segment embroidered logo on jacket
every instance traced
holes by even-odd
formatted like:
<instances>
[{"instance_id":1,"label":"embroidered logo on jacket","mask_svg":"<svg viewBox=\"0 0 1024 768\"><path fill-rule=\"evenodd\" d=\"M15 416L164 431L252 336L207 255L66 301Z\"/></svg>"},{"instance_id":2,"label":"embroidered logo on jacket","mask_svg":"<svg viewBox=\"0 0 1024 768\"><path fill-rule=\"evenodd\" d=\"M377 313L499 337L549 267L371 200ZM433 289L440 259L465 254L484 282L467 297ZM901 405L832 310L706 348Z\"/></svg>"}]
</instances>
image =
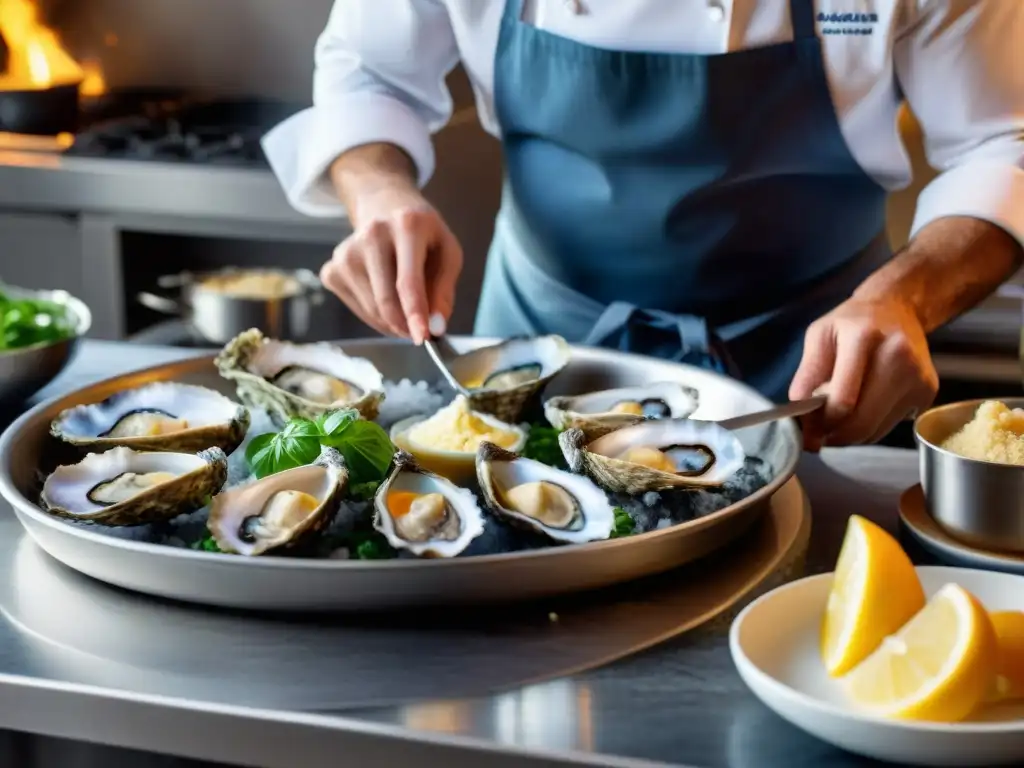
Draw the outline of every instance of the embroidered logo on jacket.
<instances>
[{"instance_id":1,"label":"embroidered logo on jacket","mask_svg":"<svg viewBox=\"0 0 1024 768\"><path fill-rule=\"evenodd\" d=\"M878 14L857 12L845 13L832 13L819 12L815 18L820 25L822 34L829 35L869 35L873 33L874 27L879 21Z\"/></svg>"}]
</instances>

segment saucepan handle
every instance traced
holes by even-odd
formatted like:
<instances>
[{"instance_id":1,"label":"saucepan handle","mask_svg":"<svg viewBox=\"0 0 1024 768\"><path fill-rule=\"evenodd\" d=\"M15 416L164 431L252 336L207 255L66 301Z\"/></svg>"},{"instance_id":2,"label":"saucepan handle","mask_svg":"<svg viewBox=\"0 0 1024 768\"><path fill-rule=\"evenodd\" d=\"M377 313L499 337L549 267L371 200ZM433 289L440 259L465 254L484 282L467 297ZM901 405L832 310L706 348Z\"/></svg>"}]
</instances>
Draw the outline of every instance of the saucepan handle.
<instances>
[{"instance_id":1,"label":"saucepan handle","mask_svg":"<svg viewBox=\"0 0 1024 768\"><path fill-rule=\"evenodd\" d=\"M167 289L182 288L193 282L193 275L189 272L183 272L175 274L164 275L157 278L157 284L160 288Z\"/></svg>"},{"instance_id":2,"label":"saucepan handle","mask_svg":"<svg viewBox=\"0 0 1024 768\"><path fill-rule=\"evenodd\" d=\"M183 312L181 305L173 299L148 292L143 291L138 293L136 297L140 304L155 311L170 315L181 316Z\"/></svg>"},{"instance_id":3,"label":"saucepan handle","mask_svg":"<svg viewBox=\"0 0 1024 768\"><path fill-rule=\"evenodd\" d=\"M311 271L306 269L300 269L295 272L296 277L302 286L312 305L318 305L322 304L325 298L325 293L323 285L318 276Z\"/></svg>"}]
</instances>

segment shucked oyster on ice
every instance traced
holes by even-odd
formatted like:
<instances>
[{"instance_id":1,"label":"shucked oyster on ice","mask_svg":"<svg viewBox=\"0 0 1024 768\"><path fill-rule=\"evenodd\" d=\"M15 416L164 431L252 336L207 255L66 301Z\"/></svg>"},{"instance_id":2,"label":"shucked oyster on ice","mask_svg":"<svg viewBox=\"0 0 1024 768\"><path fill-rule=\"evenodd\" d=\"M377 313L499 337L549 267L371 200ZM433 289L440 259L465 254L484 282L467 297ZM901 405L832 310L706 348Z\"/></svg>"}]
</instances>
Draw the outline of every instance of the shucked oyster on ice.
<instances>
[{"instance_id":1,"label":"shucked oyster on ice","mask_svg":"<svg viewBox=\"0 0 1024 768\"><path fill-rule=\"evenodd\" d=\"M375 419L384 396L383 376L369 360L348 356L337 346L324 342L301 344L266 339L258 329L249 329L230 341L217 357L216 364L222 376L234 382L241 400L251 406L266 409L280 425L297 416L314 420L326 412L344 407L356 409L367 421Z\"/></svg>"},{"instance_id":2,"label":"shucked oyster on ice","mask_svg":"<svg viewBox=\"0 0 1024 768\"><path fill-rule=\"evenodd\" d=\"M227 456L220 448L211 448L197 454L162 452L138 452L125 447L117 447L101 453L91 453L77 464L58 467L44 482L40 500L44 509L57 516L112 526L125 526L165 521L203 507L207 499L222 487L227 476Z\"/></svg>"},{"instance_id":3,"label":"shucked oyster on ice","mask_svg":"<svg viewBox=\"0 0 1024 768\"><path fill-rule=\"evenodd\" d=\"M474 410L491 414L504 421L517 421L529 399L540 392L555 375L565 368L571 357L571 350L566 340L556 334L533 338L514 338L460 355L446 363L454 376L469 392L469 399Z\"/></svg>"},{"instance_id":4,"label":"shucked oyster on ice","mask_svg":"<svg viewBox=\"0 0 1024 768\"><path fill-rule=\"evenodd\" d=\"M461 395L429 417L418 415L399 421L392 426L390 438L397 447L412 455L420 465L459 484L470 481L475 477L476 448L485 440L514 451L522 450L528 438L527 431L517 425L505 423L492 415L472 410L469 399Z\"/></svg>"},{"instance_id":5,"label":"shucked oyster on ice","mask_svg":"<svg viewBox=\"0 0 1024 768\"><path fill-rule=\"evenodd\" d=\"M253 483L230 489L214 497L207 526L219 547L223 552L254 556L277 550L290 549L301 545L328 526L338 511L348 475L343 457L336 449L324 447L314 464L297 467L267 476Z\"/></svg>"},{"instance_id":6,"label":"shucked oyster on ice","mask_svg":"<svg viewBox=\"0 0 1024 768\"><path fill-rule=\"evenodd\" d=\"M199 386L170 382L157 382L119 392L98 403L76 406L61 412L51 425L51 435L84 451L99 451L118 445L141 451L169 451L190 453L217 446L229 454L243 441L250 422L250 415L247 409L216 391Z\"/></svg>"},{"instance_id":7,"label":"shucked oyster on ice","mask_svg":"<svg viewBox=\"0 0 1024 768\"><path fill-rule=\"evenodd\" d=\"M545 416L552 426L561 430L576 428L583 430L589 440L615 430L647 419L652 420L689 417L699 406L699 394L694 388L674 382L656 382L646 385L612 389L571 396L556 396L547 400L544 407Z\"/></svg>"},{"instance_id":8,"label":"shucked oyster on ice","mask_svg":"<svg viewBox=\"0 0 1024 768\"><path fill-rule=\"evenodd\" d=\"M392 471L376 493L374 504L374 527L385 536L392 547L406 550L417 556L434 557L454 557L464 550L484 529L482 513L472 492L457 486L448 480L419 466L411 455L400 450L395 457Z\"/></svg>"},{"instance_id":9,"label":"shucked oyster on ice","mask_svg":"<svg viewBox=\"0 0 1024 768\"><path fill-rule=\"evenodd\" d=\"M515 525L539 532L558 543L577 543L607 539L614 528L614 510L604 492L584 476L567 472L504 450L492 443L482 443L477 454L477 477L485 500L491 511Z\"/></svg>"},{"instance_id":10,"label":"shucked oyster on ice","mask_svg":"<svg viewBox=\"0 0 1024 768\"><path fill-rule=\"evenodd\" d=\"M588 475L597 485L608 491L635 495L650 491L716 486L721 485L744 466L745 453L741 443L732 432L712 422L683 419L643 421L588 441L582 429L571 429L559 434L559 444L571 471Z\"/></svg>"}]
</instances>

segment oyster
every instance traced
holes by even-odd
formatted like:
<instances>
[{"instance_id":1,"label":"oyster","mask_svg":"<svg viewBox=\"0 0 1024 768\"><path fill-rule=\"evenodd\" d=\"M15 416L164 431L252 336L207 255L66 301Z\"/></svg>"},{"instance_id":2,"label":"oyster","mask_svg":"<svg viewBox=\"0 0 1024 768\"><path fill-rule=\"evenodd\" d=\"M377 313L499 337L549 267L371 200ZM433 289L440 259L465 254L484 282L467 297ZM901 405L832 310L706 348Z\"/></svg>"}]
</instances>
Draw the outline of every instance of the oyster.
<instances>
[{"instance_id":1,"label":"oyster","mask_svg":"<svg viewBox=\"0 0 1024 768\"><path fill-rule=\"evenodd\" d=\"M559 543L577 543L607 539L614 528L614 509L603 491L584 476L563 471L505 450L491 443L484 442L478 450L476 467L478 480L484 498L491 511L515 525L536 531Z\"/></svg>"},{"instance_id":2,"label":"oyster","mask_svg":"<svg viewBox=\"0 0 1024 768\"><path fill-rule=\"evenodd\" d=\"M474 410L491 414L505 421L516 421L531 398L542 390L547 383L568 364L571 356L570 347L562 337L555 335L533 338L516 338L460 355L450 360L447 365L454 376L469 392L470 401Z\"/></svg>"},{"instance_id":3,"label":"oyster","mask_svg":"<svg viewBox=\"0 0 1024 768\"><path fill-rule=\"evenodd\" d=\"M721 485L744 465L745 453L741 443L733 433L713 422L684 419L643 421L588 441L583 431L576 428L560 433L559 444L571 471L585 474L606 491L637 495L645 492Z\"/></svg>"},{"instance_id":4,"label":"oyster","mask_svg":"<svg viewBox=\"0 0 1024 768\"><path fill-rule=\"evenodd\" d=\"M214 497L207 526L219 547L224 552L254 556L281 549L291 549L304 543L328 526L338 511L348 474L342 455L336 449L324 447L314 463L270 475L250 484L233 488Z\"/></svg>"},{"instance_id":5,"label":"oyster","mask_svg":"<svg viewBox=\"0 0 1024 768\"><path fill-rule=\"evenodd\" d=\"M216 359L216 365L222 376L234 382L240 399L250 406L266 409L280 426L295 416L314 420L326 412L343 407L356 409L366 420L375 420L384 397L383 376L369 360L348 356L337 346L327 343L300 344L266 339L258 329L251 329L242 333L226 345Z\"/></svg>"},{"instance_id":6,"label":"oyster","mask_svg":"<svg viewBox=\"0 0 1024 768\"><path fill-rule=\"evenodd\" d=\"M45 479L40 498L43 508L52 514L66 518L99 523L110 526L127 526L165 521L203 507L209 497L221 488L227 478L227 455L219 448L210 448L197 454L164 452L138 452L126 447L116 447L101 453L90 453L77 464L60 466Z\"/></svg>"},{"instance_id":7,"label":"oyster","mask_svg":"<svg viewBox=\"0 0 1024 768\"><path fill-rule=\"evenodd\" d=\"M417 556L434 557L454 557L464 550L470 542L484 532L483 514L473 493L428 470L421 468L410 454L400 450L395 456L393 468L389 476L377 491L374 502L374 527L383 534L393 548L406 550Z\"/></svg>"},{"instance_id":8,"label":"oyster","mask_svg":"<svg viewBox=\"0 0 1024 768\"><path fill-rule=\"evenodd\" d=\"M589 440L615 430L645 420L673 418L680 419L689 417L699 406L699 393L691 387L673 382L658 382L647 385L605 390L580 395L551 397L544 405L545 417L553 427L562 430L576 428L582 429Z\"/></svg>"},{"instance_id":9,"label":"oyster","mask_svg":"<svg viewBox=\"0 0 1024 768\"><path fill-rule=\"evenodd\" d=\"M53 436L84 451L101 451L114 446L125 446L140 451L166 451L190 453L213 447L231 453L243 440L250 424L250 415L247 409L216 391L200 386L169 382L156 382L117 393L98 403L76 406L65 410L52 422L50 431Z\"/></svg>"},{"instance_id":10,"label":"oyster","mask_svg":"<svg viewBox=\"0 0 1024 768\"><path fill-rule=\"evenodd\" d=\"M518 451L525 446L528 435L524 429L516 425L505 423L492 415L472 410L469 399L461 395L429 417L418 415L399 421L392 426L390 437L395 446L414 456L420 465L458 484L470 483L475 475L476 450L483 441L493 442L509 450Z\"/></svg>"}]
</instances>

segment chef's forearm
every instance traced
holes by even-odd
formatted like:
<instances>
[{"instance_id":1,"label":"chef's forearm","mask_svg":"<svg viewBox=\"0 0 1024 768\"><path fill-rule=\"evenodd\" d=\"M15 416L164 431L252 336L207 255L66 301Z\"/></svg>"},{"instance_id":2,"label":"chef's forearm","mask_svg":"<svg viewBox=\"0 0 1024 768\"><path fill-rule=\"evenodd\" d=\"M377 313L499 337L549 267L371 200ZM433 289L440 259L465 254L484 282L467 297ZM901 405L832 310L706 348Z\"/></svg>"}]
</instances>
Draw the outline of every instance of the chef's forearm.
<instances>
[{"instance_id":1,"label":"chef's forearm","mask_svg":"<svg viewBox=\"0 0 1024 768\"><path fill-rule=\"evenodd\" d=\"M935 220L920 230L910 243L887 264L864 281L853 294L855 298L869 300L894 299L904 302L913 309L928 334L982 301L1019 268L1024 260L1024 248L1001 227L982 220L968 217L950 217Z\"/></svg>"},{"instance_id":2,"label":"chef's forearm","mask_svg":"<svg viewBox=\"0 0 1024 768\"><path fill-rule=\"evenodd\" d=\"M417 177L415 165L407 153L393 144L376 143L356 147L339 156L331 165L330 176L335 190L346 209L351 220L357 227L362 217L360 211L378 195L391 193L397 190L417 192Z\"/></svg>"}]
</instances>

